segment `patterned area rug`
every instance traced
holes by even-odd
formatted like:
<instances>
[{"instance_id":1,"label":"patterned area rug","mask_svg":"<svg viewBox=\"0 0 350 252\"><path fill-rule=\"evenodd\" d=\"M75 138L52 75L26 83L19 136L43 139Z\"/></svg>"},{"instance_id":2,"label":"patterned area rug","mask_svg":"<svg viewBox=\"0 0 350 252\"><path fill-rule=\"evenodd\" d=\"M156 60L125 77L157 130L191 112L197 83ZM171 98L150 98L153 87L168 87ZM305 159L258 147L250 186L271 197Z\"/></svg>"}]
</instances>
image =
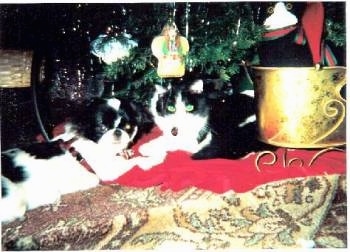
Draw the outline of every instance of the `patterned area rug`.
<instances>
[{"instance_id":1,"label":"patterned area rug","mask_svg":"<svg viewBox=\"0 0 350 252\"><path fill-rule=\"evenodd\" d=\"M18 220L2 226L2 250L38 250L131 249L179 248L203 249L260 248L289 248L310 247L314 245L314 241L322 247L339 238L330 236L329 229L321 230L320 225L324 221L338 188L339 175L327 175L285 180L263 185L245 193L227 192L223 194L216 194L195 188L191 188L178 192L162 191L157 187L140 189L110 185L99 186L93 189L77 193L65 195L57 205L42 207L27 212L24 220ZM347 246L338 242L335 247ZM322 246L322 236L324 241Z\"/></svg>"},{"instance_id":2,"label":"patterned area rug","mask_svg":"<svg viewBox=\"0 0 350 252\"><path fill-rule=\"evenodd\" d=\"M339 179L339 186L336 194L333 200L330 210L329 210L325 220L322 224L314 239L318 248L347 248L347 201L346 176L341 176Z\"/></svg>"}]
</instances>

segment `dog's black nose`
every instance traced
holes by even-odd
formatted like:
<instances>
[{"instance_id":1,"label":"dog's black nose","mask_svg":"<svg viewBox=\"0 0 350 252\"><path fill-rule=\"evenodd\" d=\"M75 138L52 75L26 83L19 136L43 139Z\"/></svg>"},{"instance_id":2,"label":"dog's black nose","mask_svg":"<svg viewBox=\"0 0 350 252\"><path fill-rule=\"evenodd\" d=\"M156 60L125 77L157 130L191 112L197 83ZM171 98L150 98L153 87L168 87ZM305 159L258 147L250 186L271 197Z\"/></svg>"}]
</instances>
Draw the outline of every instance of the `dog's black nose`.
<instances>
[{"instance_id":1,"label":"dog's black nose","mask_svg":"<svg viewBox=\"0 0 350 252\"><path fill-rule=\"evenodd\" d=\"M116 129L114 132L114 135L118 137L120 137L122 135L122 131L120 129Z\"/></svg>"}]
</instances>

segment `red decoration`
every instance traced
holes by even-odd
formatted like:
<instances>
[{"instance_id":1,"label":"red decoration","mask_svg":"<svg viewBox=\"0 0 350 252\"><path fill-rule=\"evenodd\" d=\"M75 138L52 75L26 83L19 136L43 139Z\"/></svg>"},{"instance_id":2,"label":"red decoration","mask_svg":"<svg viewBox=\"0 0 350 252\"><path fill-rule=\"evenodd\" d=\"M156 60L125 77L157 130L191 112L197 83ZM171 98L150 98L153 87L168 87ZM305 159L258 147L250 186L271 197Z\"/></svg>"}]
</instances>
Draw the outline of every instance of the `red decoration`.
<instances>
[{"instance_id":1,"label":"red decoration","mask_svg":"<svg viewBox=\"0 0 350 252\"><path fill-rule=\"evenodd\" d=\"M307 6L302 18L302 26L308 41L309 46L311 51L314 65L321 63L321 42L323 33L324 23L324 8L322 2L309 2Z\"/></svg>"}]
</instances>

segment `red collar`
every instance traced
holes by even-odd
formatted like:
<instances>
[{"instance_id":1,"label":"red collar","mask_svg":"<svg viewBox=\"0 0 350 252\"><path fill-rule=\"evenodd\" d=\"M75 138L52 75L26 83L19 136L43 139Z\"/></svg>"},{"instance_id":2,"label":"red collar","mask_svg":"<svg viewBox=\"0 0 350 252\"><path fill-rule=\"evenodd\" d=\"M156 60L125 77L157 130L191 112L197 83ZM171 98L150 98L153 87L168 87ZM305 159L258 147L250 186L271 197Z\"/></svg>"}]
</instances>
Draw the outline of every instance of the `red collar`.
<instances>
[{"instance_id":1,"label":"red collar","mask_svg":"<svg viewBox=\"0 0 350 252\"><path fill-rule=\"evenodd\" d=\"M78 137L73 137L73 138L67 141L59 140L60 141L59 144L61 148L70 152L73 157L75 157L78 162L90 172L95 173L93 169L89 164L84 158L81 154L81 153L76 150L72 145L75 141L79 139ZM117 154L117 155L122 157L125 159L129 159L133 157L134 155L134 153L132 149L126 149L118 153Z\"/></svg>"},{"instance_id":2,"label":"red collar","mask_svg":"<svg viewBox=\"0 0 350 252\"><path fill-rule=\"evenodd\" d=\"M78 162L90 172L95 173L91 166L88 163L81 154L81 153L77 151L74 147L70 146L77 140L78 140L78 137L73 137L73 138L69 140L64 142L62 139L59 144L60 144L61 148L66 150L70 152L73 157L75 157Z\"/></svg>"}]
</instances>

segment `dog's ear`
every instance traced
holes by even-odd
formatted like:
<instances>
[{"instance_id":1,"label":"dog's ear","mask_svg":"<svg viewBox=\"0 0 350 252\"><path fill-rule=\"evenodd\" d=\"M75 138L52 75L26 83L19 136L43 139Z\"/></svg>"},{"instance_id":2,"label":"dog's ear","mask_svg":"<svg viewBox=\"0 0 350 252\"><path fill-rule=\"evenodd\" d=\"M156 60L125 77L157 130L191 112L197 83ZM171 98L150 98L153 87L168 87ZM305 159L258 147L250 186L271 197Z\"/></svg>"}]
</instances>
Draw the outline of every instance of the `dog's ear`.
<instances>
[{"instance_id":1,"label":"dog's ear","mask_svg":"<svg viewBox=\"0 0 350 252\"><path fill-rule=\"evenodd\" d=\"M207 98L212 99L221 99L225 97L230 96L235 92L239 92L237 91L235 91L233 86L230 82L226 82L220 79L205 79L205 88L204 92L205 92Z\"/></svg>"},{"instance_id":2,"label":"dog's ear","mask_svg":"<svg viewBox=\"0 0 350 252\"><path fill-rule=\"evenodd\" d=\"M166 93L168 89L160 85L156 84L155 85L155 93L159 95Z\"/></svg>"},{"instance_id":3,"label":"dog's ear","mask_svg":"<svg viewBox=\"0 0 350 252\"><path fill-rule=\"evenodd\" d=\"M142 124L154 123L153 122L153 116L151 113L143 104L134 102L130 102L129 104L132 112L131 114L131 111L129 116L133 114L136 121L139 126Z\"/></svg>"},{"instance_id":4,"label":"dog's ear","mask_svg":"<svg viewBox=\"0 0 350 252\"><path fill-rule=\"evenodd\" d=\"M189 89L191 93L198 94L202 94L204 90L204 83L202 79L199 79L195 81L191 84Z\"/></svg>"},{"instance_id":5,"label":"dog's ear","mask_svg":"<svg viewBox=\"0 0 350 252\"><path fill-rule=\"evenodd\" d=\"M142 112L141 119L142 117L142 123L145 124L152 124L152 125L154 124L154 120L153 116L148 110L144 109Z\"/></svg>"}]
</instances>

